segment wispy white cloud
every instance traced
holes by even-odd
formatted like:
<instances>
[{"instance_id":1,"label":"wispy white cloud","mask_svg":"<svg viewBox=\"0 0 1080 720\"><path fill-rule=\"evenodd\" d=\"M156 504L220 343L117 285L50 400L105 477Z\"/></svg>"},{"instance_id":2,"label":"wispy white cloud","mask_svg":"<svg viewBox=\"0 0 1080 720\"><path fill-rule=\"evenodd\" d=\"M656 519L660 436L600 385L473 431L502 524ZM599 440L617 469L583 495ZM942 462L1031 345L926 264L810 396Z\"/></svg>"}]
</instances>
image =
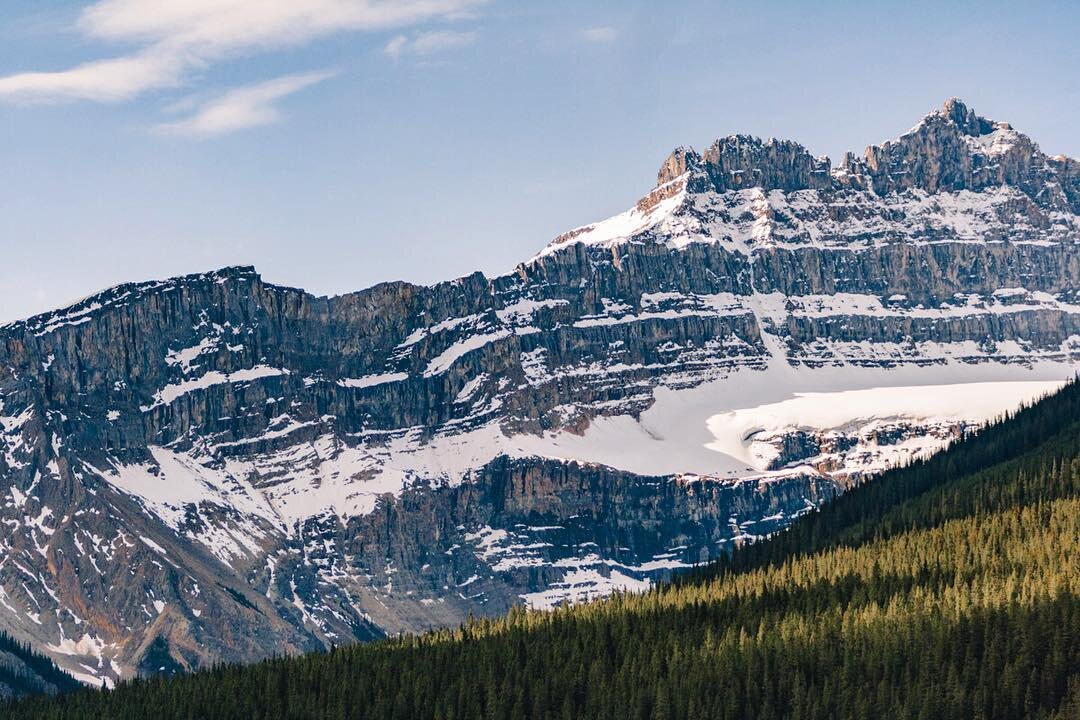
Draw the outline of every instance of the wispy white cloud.
<instances>
[{"instance_id":1,"label":"wispy white cloud","mask_svg":"<svg viewBox=\"0 0 1080 720\"><path fill-rule=\"evenodd\" d=\"M153 47L127 56L85 63L69 70L58 72L30 72L0 77L0 100L31 103L64 100L86 100L102 102L115 102L129 100L150 89L178 86L186 72L199 62L197 57L188 56L179 50Z\"/></svg>"},{"instance_id":2,"label":"wispy white cloud","mask_svg":"<svg viewBox=\"0 0 1080 720\"><path fill-rule=\"evenodd\" d=\"M384 48L384 52L396 61L406 49L408 45L408 38L404 35L397 35L390 39Z\"/></svg>"},{"instance_id":3,"label":"wispy white cloud","mask_svg":"<svg viewBox=\"0 0 1080 720\"><path fill-rule=\"evenodd\" d=\"M460 47L472 43L476 37L476 32L434 31L419 34L412 42L412 52L417 55L426 56L439 52Z\"/></svg>"},{"instance_id":4,"label":"wispy white cloud","mask_svg":"<svg viewBox=\"0 0 1080 720\"><path fill-rule=\"evenodd\" d=\"M253 127L275 123L282 117L276 103L286 97L325 80L334 74L329 71L285 76L268 81L235 89L203 104L190 116L178 121L159 125L156 129L160 132L199 138L213 137Z\"/></svg>"},{"instance_id":5,"label":"wispy white cloud","mask_svg":"<svg viewBox=\"0 0 1080 720\"><path fill-rule=\"evenodd\" d=\"M598 43L609 43L617 39L619 33L616 28L609 26L597 26L582 31L582 37L589 42Z\"/></svg>"},{"instance_id":6,"label":"wispy white cloud","mask_svg":"<svg viewBox=\"0 0 1080 720\"><path fill-rule=\"evenodd\" d=\"M99 0L83 9L76 27L90 39L137 47L134 51L116 57L92 61L65 70L45 72L28 72L0 77L0 99L19 102L82 100L109 102L129 100L145 92L182 84L192 70L218 62L231 56L300 45L330 34L345 31L375 31L401 28L435 20L456 19L488 1L482 0Z\"/></svg>"},{"instance_id":7,"label":"wispy white cloud","mask_svg":"<svg viewBox=\"0 0 1080 720\"><path fill-rule=\"evenodd\" d=\"M477 35L475 31L464 32L444 30L419 33L410 39L404 35L397 35L390 40L383 49L385 53L396 60L407 54L424 57L470 44L476 39Z\"/></svg>"}]
</instances>

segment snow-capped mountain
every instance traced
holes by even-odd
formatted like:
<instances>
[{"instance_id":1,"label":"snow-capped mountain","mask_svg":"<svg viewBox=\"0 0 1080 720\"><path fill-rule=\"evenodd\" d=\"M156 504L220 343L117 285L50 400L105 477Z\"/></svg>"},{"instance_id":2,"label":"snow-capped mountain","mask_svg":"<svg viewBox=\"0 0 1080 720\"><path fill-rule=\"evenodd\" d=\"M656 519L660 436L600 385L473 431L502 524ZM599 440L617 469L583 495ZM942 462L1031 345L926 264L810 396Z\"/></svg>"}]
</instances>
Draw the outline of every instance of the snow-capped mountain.
<instances>
[{"instance_id":1,"label":"snow-capped mountain","mask_svg":"<svg viewBox=\"0 0 1080 720\"><path fill-rule=\"evenodd\" d=\"M710 559L737 543L775 531L871 472L913 458L1062 383L1080 364L1080 160L1047 156L1009 125L984 120L954 99L898 139L845 158L838 169L794 142L731 136L700 153L679 148L663 163L656 186L623 215L566 233L504 277L474 275L426 288L396 281L332 299L266 283L251 267L116 287L70 307L0 328L0 627L26 639L89 681L265 656L442 624L524 603L538 608L647 584L670 570Z\"/></svg>"}]
</instances>

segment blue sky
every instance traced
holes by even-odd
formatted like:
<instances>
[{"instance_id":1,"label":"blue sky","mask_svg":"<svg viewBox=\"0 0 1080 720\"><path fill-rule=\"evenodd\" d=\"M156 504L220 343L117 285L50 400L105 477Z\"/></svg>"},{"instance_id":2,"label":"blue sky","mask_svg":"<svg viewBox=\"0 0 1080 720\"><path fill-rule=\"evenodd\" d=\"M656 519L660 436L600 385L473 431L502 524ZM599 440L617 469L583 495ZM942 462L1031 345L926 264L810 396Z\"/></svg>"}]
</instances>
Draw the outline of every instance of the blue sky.
<instances>
[{"instance_id":1,"label":"blue sky","mask_svg":"<svg viewBox=\"0 0 1080 720\"><path fill-rule=\"evenodd\" d=\"M333 295L394 278L427 283L480 270L492 274L508 271L562 231L624 210L652 185L658 166L674 145L701 146L735 131L791 138L832 157L898 135L950 96L961 96L982 115L1011 122L1051 152L1080 156L1080 51L1074 34L1080 25L1080 3L762 2L530 2L503 0L101 0L97 2L4 1L0 22L0 322L26 316L119 282L163 277L233 264L255 264L267 280Z\"/></svg>"}]
</instances>

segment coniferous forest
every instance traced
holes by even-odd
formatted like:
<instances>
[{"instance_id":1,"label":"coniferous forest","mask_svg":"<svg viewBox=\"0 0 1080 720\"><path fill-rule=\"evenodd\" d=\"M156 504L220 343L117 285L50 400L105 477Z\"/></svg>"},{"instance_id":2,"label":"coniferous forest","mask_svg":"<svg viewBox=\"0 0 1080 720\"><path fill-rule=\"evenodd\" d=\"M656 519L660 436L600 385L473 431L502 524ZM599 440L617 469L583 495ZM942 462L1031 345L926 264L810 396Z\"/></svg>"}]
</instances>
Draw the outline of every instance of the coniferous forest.
<instances>
[{"instance_id":1,"label":"coniferous forest","mask_svg":"<svg viewBox=\"0 0 1080 720\"><path fill-rule=\"evenodd\" d=\"M924 461L885 473L797 522L790 530L649 592L541 614L515 610L505 618L472 621L462 627L245 666L220 667L182 677L133 680L112 691L84 690L52 698L37 697L2 708L8 717L73 719L428 718L675 720L710 718L761 720L777 718L1016 719L1076 720L1080 711L1080 384L1074 384Z\"/></svg>"},{"instance_id":2,"label":"coniferous forest","mask_svg":"<svg viewBox=\"0 0 1080 720\"><path fill-rule=\"evenodd\" d=\"M0 697L8 696L12 697L38 693L51 693L76 690L81 687L80 683L71 676L61 670L48 658L35 652L29 645L17 641L5 632L0 632Z\"/></svg>"}]
</instances>

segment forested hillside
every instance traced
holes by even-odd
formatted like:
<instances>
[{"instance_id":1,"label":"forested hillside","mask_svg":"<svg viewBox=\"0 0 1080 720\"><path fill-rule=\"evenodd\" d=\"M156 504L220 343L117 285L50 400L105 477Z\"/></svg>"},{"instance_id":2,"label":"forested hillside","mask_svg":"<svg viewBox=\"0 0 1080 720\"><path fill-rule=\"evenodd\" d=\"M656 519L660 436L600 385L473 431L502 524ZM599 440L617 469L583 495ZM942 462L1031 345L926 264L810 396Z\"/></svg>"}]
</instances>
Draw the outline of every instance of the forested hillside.
<instances>
[{"instance_id":1,"label":"forested hillside","mask_svg":"<svg viewBox=\"0 0 1080 720\"><path fill-rule=\"evenodd\" d=\"M75 690L81 686L76 679L62 671L48 658L34 652L28 645L19 642L0 631L0 698L7 699L29 694L51 693Z\"/></svg>"},{"instance_id":2,"label":"forested hillside","mask_svg":"<svg viewBox=\"0 0 1080 720\"><path fill-rule=\"evenodd\" d=\"M926 461L885 474L795 524L791 530L651 592L542 614L517 611L502 619L476 621L457 628L243 667L229 666L178 678L138 680L110 692L84 691L56 698L37 698L8 708L11 718L433 718L610 718L614 719L767 718L1080 718L1080 385L1074 382L1057 394Z\"/></svg>"}]
</instances>

